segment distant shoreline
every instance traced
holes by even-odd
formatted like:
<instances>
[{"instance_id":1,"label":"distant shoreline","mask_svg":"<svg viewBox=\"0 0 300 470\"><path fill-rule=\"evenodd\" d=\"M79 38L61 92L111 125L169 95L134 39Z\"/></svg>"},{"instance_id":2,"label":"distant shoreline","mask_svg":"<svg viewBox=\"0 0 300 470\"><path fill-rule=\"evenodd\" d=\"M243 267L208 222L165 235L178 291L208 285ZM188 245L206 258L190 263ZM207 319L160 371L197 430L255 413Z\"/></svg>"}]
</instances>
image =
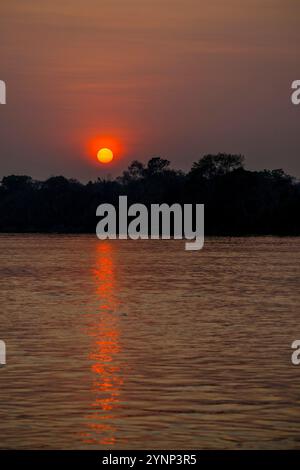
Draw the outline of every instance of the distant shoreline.
<instances>
[{"instance_id":1,"label":"distant shoreline","mask_svg":"<svg viewBox=\"0 0 300 470\"><path fill-rule=\"evenodd\" d=\"M210 234L205 234L205 238L268 238L296 238L300 237L300 233L298 234L293 233L291 234L282 234L277 233L269 234L271 233L262 234L264 233L258 234L232 234L228 233L220 234ZM70 235L74 236L87 235L95 236L97 240L96 232L92 232L84 231L80 232L70 231L21 231L0 231L0 237L4 235L40 235L44 236L51 235ZM174 240L174 236L169 239L165 239L159 238L157 240L163 240L165 241ZM146 241L151 239L149 233L149 239L143 239ZM156 241L153 237L152 240ZM181 239L176 241L182 241Z\"/></svg>"},{"instance_id":2,"label":"distant shoreline","mask_svg":"<svg viewBox=\"0 0 300 470\"><path fill-rule=\"evenodd\" d=\"M20 176L13 175L4 177L0 185L0 233L91 234L95 233L99 218L95 215L99 205L105 203L117 208L119 196L127 196L129 206L136 203L142 204L147 208L154 204L180 205L191 204L205 204L205 236L219 236L242 237L257 236L300 236L300 182L280 169L257 171L245 170L243 155L222 154L206 155L193 164L191 170L187 173L172 169L169 161L158 157L151 158L147 164L134 160L121 176L112 180L99 178L86 184L60 176L52 177L45 181L37 181L26 175Z\"/></svg>"}]
</instances>

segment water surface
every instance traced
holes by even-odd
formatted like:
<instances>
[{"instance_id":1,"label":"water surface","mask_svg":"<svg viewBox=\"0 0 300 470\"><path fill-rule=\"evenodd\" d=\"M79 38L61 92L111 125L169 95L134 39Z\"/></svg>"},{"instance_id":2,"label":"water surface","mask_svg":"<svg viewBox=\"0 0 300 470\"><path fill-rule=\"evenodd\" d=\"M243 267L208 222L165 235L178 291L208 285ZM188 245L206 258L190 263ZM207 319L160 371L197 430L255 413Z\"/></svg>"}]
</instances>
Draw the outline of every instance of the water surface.
<instances>
[{"instance_id":1,"label":"water surface","mask_svg":"<svg viewBox=\"0 0 300 470\"><path fill-rule=\"evenodd\" d=\"M300 448L300 367L291 365L291 343L300 337L300 238L278 238L208 239L202 252L185 252L183 241L99 241L93 236L1 235L0 242L0 337L7 345L7 366L0 369L0 447L24 449L118 449L122 448L175 449Z\"/></svg>"}]
</instances>

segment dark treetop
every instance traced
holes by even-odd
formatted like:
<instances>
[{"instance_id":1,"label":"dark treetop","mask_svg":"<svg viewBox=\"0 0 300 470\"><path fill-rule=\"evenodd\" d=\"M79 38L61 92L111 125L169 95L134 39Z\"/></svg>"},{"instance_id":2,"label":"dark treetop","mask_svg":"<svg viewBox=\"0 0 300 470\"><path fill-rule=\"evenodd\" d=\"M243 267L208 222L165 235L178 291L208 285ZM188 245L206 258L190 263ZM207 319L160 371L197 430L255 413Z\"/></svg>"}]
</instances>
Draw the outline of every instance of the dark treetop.
<instances>
[{"instance_id":1,"label":"dark treetop","mask_svg":"<svg viewBox=\"0 0 300 470\"><path fill-rule=\"evenodd\" d=\"M205 235L300 235L300 183L280 169L259 171L249 171L244 168L244 158L240 155L217 154L205 156L195 163L187 174L170 168L170 161L157 157L151 158L146 166L138 161L133 161L123 175L113 180L102 179L84 184L62 176L52 177L44 181L37 181L28 176L8 176L3 178L0 188L0 232L51 232L74 233L95 232L97 222L96 213L97 206L102 203L110 203L117 207L119 195L128 195L128 205L137 202L147 206L153 203L182 203L205 203Z\"/></svg>"}]
</instances>

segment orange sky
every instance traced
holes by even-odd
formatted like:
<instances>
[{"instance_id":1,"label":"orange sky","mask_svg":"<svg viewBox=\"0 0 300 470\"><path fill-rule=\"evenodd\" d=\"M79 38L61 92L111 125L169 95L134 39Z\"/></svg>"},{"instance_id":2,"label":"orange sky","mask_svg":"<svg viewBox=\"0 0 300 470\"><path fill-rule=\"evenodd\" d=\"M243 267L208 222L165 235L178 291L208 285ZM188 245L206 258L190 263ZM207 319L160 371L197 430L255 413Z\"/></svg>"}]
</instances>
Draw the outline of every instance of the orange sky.
<instances>
[{"instance_id":1,"label":"orange sky","mask_svg":"<svg viewBox=\"0 0 300 470\"><path fill-rule=\"evenodd\" d=\"M0 176L13 173L25 173L41 179L52 174L62 174L84 180L122 171L133 158L146 160L155 154L170 159L175 167L186 169L204 153L221 151L245 153L249 168L282 167L300 177L299 138L300 110L290 104L290 86L292 81L300 78L299 62L300 42L300 2L296 0L80 0L65 1L10 0L0 5L0 35L1 79L7 83L7 105L0 107ZM105 136L115 139L120 149L118 158L109 170L92 162L87 150L90 140Z\"/></svg>"}]
</instances>

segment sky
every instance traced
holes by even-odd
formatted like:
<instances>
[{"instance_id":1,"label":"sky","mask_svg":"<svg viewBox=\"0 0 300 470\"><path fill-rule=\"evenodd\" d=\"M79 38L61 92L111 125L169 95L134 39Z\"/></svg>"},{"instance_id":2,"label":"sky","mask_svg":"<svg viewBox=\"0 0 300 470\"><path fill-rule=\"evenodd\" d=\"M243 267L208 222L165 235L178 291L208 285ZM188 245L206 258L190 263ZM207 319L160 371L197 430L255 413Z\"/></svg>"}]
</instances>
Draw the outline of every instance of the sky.
<instances>
[{"instance_id":1,"label":"sky","mask_svg":"<svg viewBox=\"0 0 300 470\"><path fill-rule=\"evenodd\" d=\"M188 170L203 154L223 152L244 154L248 169L281 168L300 178L300 108L291 104L291 83L300 77L300 2L296 0L46 0L0 0L0 79L7 83L7 105L0 105L0 177L11 174L26 174L38 179L60 174L84 181L121 173L134 158L145 162L154 155L171 160L173 167ZM113 146L115 157L112 164L102 165L96 160L97 146Z\"/></svg>"}]
</instances>

